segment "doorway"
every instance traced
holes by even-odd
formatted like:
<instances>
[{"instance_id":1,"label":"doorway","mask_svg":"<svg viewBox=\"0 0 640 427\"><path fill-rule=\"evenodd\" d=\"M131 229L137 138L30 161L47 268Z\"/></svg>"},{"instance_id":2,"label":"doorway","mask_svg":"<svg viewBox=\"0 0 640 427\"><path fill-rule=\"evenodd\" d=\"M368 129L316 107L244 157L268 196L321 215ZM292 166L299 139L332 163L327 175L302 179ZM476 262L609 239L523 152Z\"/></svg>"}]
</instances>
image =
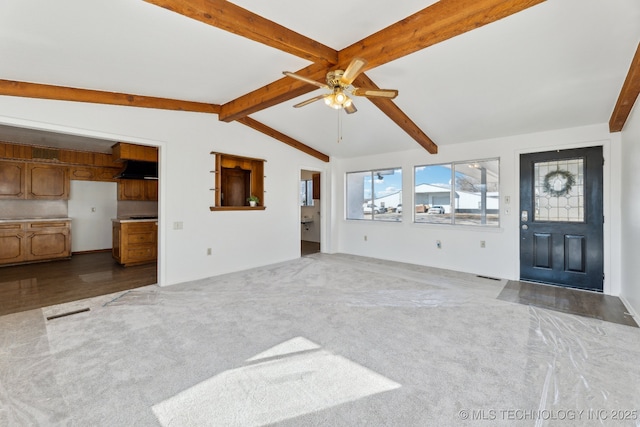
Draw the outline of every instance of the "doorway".
<instances>
[{"instance_id":1,"label":"doorway","mask_svg":"<svg viewBox=\"0 0 640 427\"><path fill-rule=\"evenodd\" d=\"M320 252L321 230L321 198L320 187L321 175L318 171L301 170L299 190L300 210L301 242L301 256L304 256Z\"/></svg>"},{"instance_id":2,"label":"doorway","mask_svg":"<svg viewBox=\"0 0 640 427\"><path fill-rule=\"evenodd\" d=\"M520 155L520 280L544 283L603 292L603 158L602 147L586 148L554 151Z\"/></svg>"}]
</instances>

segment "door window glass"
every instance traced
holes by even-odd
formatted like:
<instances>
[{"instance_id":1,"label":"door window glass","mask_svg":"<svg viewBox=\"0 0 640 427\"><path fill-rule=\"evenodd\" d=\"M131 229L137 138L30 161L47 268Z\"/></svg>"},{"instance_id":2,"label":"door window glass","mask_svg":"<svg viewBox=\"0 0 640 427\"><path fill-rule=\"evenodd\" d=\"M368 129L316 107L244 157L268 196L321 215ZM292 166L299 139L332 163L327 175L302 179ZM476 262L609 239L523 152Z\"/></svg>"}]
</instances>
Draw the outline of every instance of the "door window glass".
<instances>
[{"instance_id":1,"label":"door window glass","mask_svg":"<svg viewBox=\"0 0 640 427\"><path fill-rule=\"evenodd\" d=\"M580 158L555 161L534 163L535 216L534 221L559 222L584 222L584 159Z\"/></svg>"}]
</instances>

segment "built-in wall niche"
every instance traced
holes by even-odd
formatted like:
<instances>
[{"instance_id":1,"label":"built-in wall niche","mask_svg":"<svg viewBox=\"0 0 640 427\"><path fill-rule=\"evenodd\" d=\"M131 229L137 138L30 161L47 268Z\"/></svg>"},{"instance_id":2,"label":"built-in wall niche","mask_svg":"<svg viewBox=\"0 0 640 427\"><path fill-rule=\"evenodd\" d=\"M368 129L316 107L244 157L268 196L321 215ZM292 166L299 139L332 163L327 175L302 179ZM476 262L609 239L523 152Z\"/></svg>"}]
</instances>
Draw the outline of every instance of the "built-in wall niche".
<instances>
[{"instance_id":1,"label":"built-in wall niche","mask_svg":"<svg viewBox=\"0 0 640 427\"><path fill-rule=\"evenodd\" d=\"M214 205L209 208L213 211L222 210L264 210L264 164L265 160L221 153L212 152L214 159L214 168L212 172L214 176ZM251 206L249 200L252 196L258 198L256 206Z\"/></svg>"}]
</instances>

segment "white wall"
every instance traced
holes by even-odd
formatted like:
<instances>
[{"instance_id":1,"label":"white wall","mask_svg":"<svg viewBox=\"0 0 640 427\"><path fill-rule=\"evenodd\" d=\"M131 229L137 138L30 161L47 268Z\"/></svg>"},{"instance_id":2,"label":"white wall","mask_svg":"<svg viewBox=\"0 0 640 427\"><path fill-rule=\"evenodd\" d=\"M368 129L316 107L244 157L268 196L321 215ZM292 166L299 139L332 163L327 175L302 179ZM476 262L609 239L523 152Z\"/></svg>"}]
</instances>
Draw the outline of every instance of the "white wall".
<instances>
[{"instance_id":1,"label":"white wall","mask_svg":"<svg viewBox=\"0 0 640 427\"><path fill-rule=\"evenodd\" d=\"M604 169L604 207L607 220L604 227L605 241L605 293L618 295L620 291L620 268L612 254L619 254L620 232L610 225L619 222L619 209L611 209L619 204L619 190L620 150L612 144L612 137L606 124L461 144L439 146L439 154L431 155L421 148L405 152L349 159L334 160L335 165L332 180L343 183L345 172L384 168L403 167L404 218L401 223L392 222L348 221L344 220L344 186L336 185L335 210L341 215L334 230L340 252L380 258L456 270L513 280L519 278L519 225L518 221L519 203L519 154L529 152L602 145L606 161ZM500 158L501 225L498 229L464 226L455 226L412 223L413 209L409 209L413 188L413 166L489 158ZM436 239L442 241L442 249L436 249ZM510 205L504 204L505 196L510 196ZM486 248L480 248L480 240L486 241ZM505 208L509 208L510 214L505 214Z\"/></svg>"},{"instance_id":2,"label":"white wall","mask_svg":"<svg viewBox=\"0 0 640 427\"><path fill-rule=\"evenodd\" d=\"M622 217L621 225L623 230L621 250L622 266L622 287L621 296L629 306L635 311L636 319L640 319L640 264L638 260L640 252L640 175L638 165L640 161L640 101L636 101L634 108L621 134L622 156L622 169L621 192L628 196L623 198L621 203Z\"/></svg>"},{"instance_id":3,"label":"white wall","mask_svg":"<svg viewBox=\"0 0 640 427\"><path fill-rule=\"evenodd\" d=\"M113 182L80 181L72 180L70 190L70 198L68 202L68 215L71 219L72 252L77 252L108 249L112 248L112 223L111 219L116 217L117 211L117 184Z\"/></svg>"},{"instance_id":4,"label":"white wall","mask_svg":"<svg viewBox=\"0 0 640 427\"><path fill-rule=\"evenodd\" d=\"M159 237L160 241L159 268L159 283L164 286L297 258L300 254L299 182L301 169L328 171L327 164L240 124L219 122L215 115L207 114L89 104L0 96L0 123L25 125L56 131L68 132L142 144L149 143L160 147ZM216 151L265 159L265 191L264 202L268 209L262 211L211 212L209 208L213 199L212 155L211 151ZM182 222L183 228L177 231L173 226L175 222ZM212 256L206 256L209 246L213 251Z\"/></svg>"}]
</instances>

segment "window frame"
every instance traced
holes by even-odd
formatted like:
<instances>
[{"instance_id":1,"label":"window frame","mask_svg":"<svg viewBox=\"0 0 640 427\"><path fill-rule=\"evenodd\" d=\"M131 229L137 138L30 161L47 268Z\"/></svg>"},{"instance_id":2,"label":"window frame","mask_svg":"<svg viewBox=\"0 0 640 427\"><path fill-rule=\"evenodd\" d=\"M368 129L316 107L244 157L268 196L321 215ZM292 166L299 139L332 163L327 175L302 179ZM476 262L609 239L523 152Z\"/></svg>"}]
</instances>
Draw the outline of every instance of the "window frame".
<instances>
[{"instance_id":1,"label":"window frame","mask_svg":"<svg viewBox=\"0 0 640 427\"><path fill-rule=\"evenodd\" d=\"M370 203L375 206L375 185L376 181L374 178L375 174L380 174L386 171L400 171L400 190L397 192L401 194L400 199L400 203L402 203L402 198L404 178L404 173L402 166L388 167L371 169L367 170L353 171L346 172L344 178L345 187L344 212L344 218L348 221L365 221L391 223L401 223L403 220L403 215L402 213L392 218L386 219L376 219L376 215L382 215L382 213L376 214L373 208L369 218L355 218L349 216L349 175L354 174L369 174L371 181L371 198L364 201L362 205ZM364 214L364 207L363 209L363 216Z\"/></svg>"},{"instance_id":2,"label":"window frame","mask_svg":"<svg viewBox=\"0 0 640 427\"><path fill-rule=\"evenodd\" d=\"M500 204L501 200L500 183L500 157L491 157L491 158L464 160L429 164L415 165L413 168L413 192L412 197L414 209L413 210L413 223L423 225L423 224L439 226L477 227L489 229L496 229L501 227L501 211ZM456 212L461 208L455 207L456 203L451 204L451 200L456 200L456 193L461 191L457 189L456 171L457 167L463 165L488 163L486 162L497 162L497 176L496 180L497 196L493 199L497 200L497 206L495 215L497 215L497 220L490 223L481 224L477 223L462 223L456 221L456 214L460 215L463 212ZM450 181L453 185L449 184L449 192L450 220L447 222L439 222L417 221L417 217L416 208L417 204L416 189L420 185L416 179L417 168L436 167L438 166L447 167L450 171ZM430 185L425 182L424 184ZM485 204L485 210L487 209Z\"/></svg>"}]
</instances>

